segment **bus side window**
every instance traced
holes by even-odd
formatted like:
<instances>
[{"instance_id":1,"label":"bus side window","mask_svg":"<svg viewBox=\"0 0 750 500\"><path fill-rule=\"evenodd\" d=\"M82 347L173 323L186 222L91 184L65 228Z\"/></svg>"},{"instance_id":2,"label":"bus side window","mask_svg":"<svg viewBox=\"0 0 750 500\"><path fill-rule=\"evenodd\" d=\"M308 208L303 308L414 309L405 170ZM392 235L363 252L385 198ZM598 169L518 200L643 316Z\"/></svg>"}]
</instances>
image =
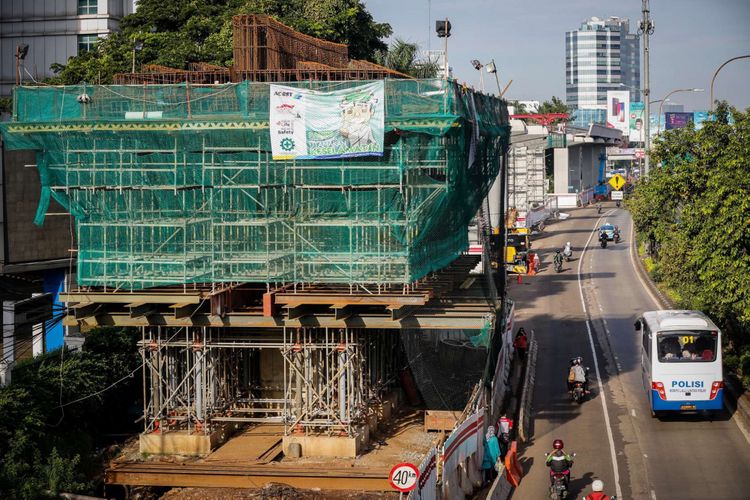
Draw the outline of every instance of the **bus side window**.
<instances>
[{"instance_id":1,"label":"bus side window","mask_svg":"<svg viewBox=\"0 0 750 500\"><path fill-rule=\"evenodd\" d=\"M646 354L649 359L651 358L651 337L649 328L644 324L642 324L642 340L643 350Z\"/></svg>"}]
</instances>

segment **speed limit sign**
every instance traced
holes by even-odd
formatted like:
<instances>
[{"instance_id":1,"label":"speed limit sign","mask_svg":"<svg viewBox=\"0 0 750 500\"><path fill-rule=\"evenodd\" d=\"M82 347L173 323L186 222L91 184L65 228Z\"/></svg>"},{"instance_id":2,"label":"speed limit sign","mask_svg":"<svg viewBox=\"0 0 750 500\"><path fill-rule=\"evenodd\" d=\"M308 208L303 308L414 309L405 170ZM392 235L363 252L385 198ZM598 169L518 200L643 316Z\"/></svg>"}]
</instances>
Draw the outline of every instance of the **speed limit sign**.
<instances>
[{"instance_id":1,"label":"speed limit sign","mask_svg":"<svg viewBox=\"0 0 750 500\"><path fill-rule=\"evenodd\" d=\"M415 465L408 463L401 463L396 465L390 470L389 481L393 488L403 493L411 491L416 487L419 476L419 471Z\"/></svg>"}]
</instances>

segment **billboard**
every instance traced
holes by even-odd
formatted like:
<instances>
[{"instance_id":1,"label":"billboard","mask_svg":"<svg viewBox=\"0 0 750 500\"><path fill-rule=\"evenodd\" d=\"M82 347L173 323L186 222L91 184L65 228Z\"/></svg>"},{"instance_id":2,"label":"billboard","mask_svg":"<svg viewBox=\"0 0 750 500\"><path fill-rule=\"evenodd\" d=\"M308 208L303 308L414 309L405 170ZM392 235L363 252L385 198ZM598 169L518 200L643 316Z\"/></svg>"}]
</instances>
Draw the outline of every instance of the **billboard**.
<instances>
[{"instance_id":1,"label":"billboard","mask_svg":"<svg viewBox=\"0 0 750 500\"><path fill-rule=\"evenodd\" d=\"M693 122L693 112L666 112L665 115L665 130L668 130L686 127Z\"/></svg>"},{"instance_id":2,"label":"billboard","mask_svg":"<svg viewBox=\"0 0 750 500\"><path fill-rule=\"evenodd\" d=\"M376 82L331 92L324 92L280 85L270 85L270 129L273 160L316 158L334 158L364 156L382 156L384 148L384 81Z\"/></svg>"},{"instance_id":3,"label":"billboard","mask_svg":"<svg viewBox=\"0 0 750 500\"><path fill-rule=\"evenodd\" d=\"M694 112L693 122L696 130L700 130L703 126L704 122L709 120L709 114L706 112Z\"/></svg>"},{"instance_id":4,"label":"billboard","mask_svg":"<svg viewBox=\"0 0 750 500\"><path fill-rule=\"evenodd\" d=\"M630 104L629 123L629 140L632 142L644 142L644 122L645 110L644 103L636 102Z\"/></svg>"},{"instance_id":5,"label":"billboard","mask_svg":"<svg viewBox=\"0 0 750 500\"><path fill-rule=\"evenodd\" d=\"M624 135L628 135L629 131L629 91L607 91L607 127L614 128L620 130Z\"/></svg>"}]
</instances>

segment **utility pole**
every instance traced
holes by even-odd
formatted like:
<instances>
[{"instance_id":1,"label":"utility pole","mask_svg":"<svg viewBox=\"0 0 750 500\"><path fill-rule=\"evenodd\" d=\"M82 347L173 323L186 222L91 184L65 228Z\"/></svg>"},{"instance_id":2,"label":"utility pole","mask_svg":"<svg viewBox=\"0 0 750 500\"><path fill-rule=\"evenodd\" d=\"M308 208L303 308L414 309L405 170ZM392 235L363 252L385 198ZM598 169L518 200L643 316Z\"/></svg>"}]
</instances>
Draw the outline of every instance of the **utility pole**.
<instances>
[{"instance_id":1,"label":"utility pole","mask_svg":"<svg viewBox=\"0 0 750 500\"><path fill-rule=\"evenodd\" d=\"M650 17L649 0L642 0L642 9L643 17L640 24L638 32L643 35L644 84L643 92L645 105L645 118L644 122L645 132L644 145L645 149L643 178L648 178L650 162L650 60L649 36L654 33L654 25ZM660 121L660 116L656 118Z\"/></svg>"}]
</instances>

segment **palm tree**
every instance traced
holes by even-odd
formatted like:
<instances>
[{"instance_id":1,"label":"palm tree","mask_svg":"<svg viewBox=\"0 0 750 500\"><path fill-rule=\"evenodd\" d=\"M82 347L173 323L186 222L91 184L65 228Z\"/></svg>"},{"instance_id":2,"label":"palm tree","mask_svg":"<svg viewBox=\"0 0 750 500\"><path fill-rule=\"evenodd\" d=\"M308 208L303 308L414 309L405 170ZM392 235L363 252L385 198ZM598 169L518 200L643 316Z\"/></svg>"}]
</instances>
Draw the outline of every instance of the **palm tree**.
<instances>
[{"instance_id":1,"label":"palm tree","mask_svg":"<svg viewBox=\"0 0 750 500\"><path fill-rule=\"evenodd\" d=\"M375 62L392 69L412 76L418 78L434 78L438 76L439 66L436 60L419 60L419 45L407 42L397 38L389 47L387 51L379 51L374 55Z\"/></svg>"}]
</instances>

